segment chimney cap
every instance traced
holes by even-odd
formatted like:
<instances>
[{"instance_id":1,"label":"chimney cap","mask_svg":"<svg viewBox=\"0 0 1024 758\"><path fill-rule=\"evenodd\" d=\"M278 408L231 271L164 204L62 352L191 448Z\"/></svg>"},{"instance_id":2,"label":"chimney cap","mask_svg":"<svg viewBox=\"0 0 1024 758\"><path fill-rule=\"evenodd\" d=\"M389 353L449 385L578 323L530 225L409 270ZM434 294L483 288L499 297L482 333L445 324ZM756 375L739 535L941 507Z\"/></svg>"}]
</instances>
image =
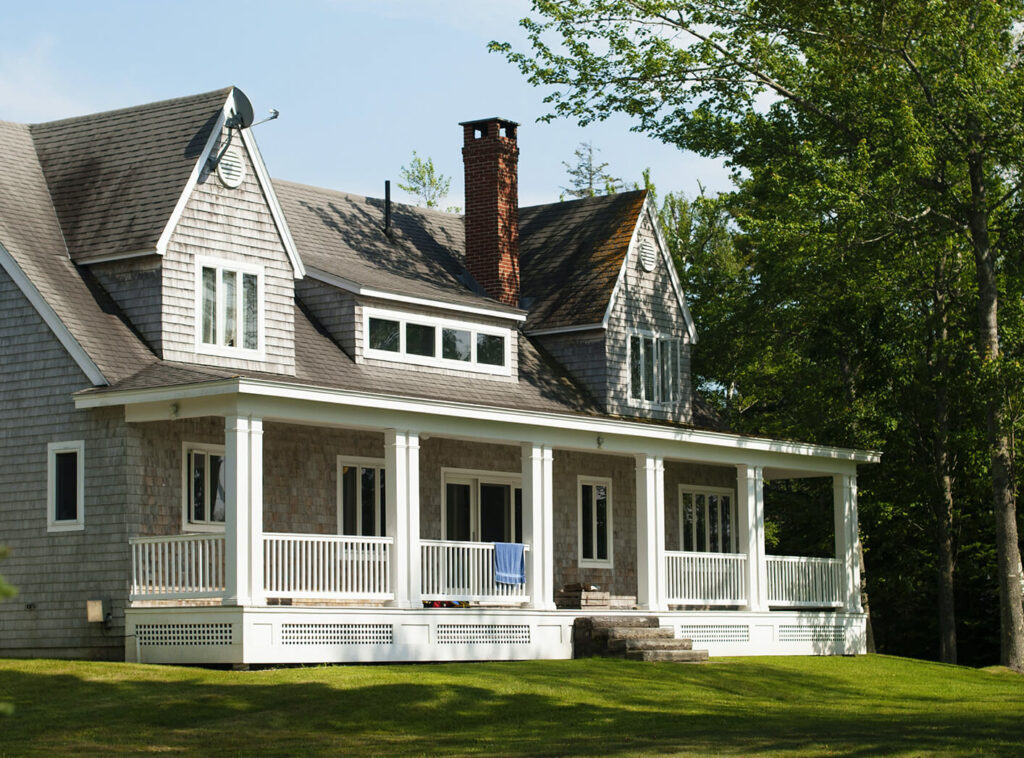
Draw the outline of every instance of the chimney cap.
<instances>
[{"instance_id":1,"label":"chimney cap","mask_svg":"<svg viewBox=\"0 0 1024 758\"><path fill-rule=\"evenodd\" d=\"M509 126L518 127L520 124L511 120L499 117L492 117L488 118L476 119L462 122L458 122L460 126L470 126L478 124L497 122L503 126Z\"/></svg>"}]
</instances>

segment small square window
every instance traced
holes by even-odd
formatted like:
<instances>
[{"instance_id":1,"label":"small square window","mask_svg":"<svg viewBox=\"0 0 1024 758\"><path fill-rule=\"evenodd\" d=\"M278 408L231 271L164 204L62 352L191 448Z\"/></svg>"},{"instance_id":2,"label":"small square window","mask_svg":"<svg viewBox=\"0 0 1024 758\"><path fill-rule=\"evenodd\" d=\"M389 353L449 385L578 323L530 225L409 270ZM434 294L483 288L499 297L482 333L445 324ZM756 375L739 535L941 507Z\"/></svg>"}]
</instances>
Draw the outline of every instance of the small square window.
<instances>
[{"instance_id":1,"label":"small square window","mask_svg":"<svg viewBox=\"0 0 1024 758\"><path fill-rule=\"evenodd\" d=\"M84 529L84 441L49 443L47 450L48 455L47 476L48 531L68 531Z\"/></svg>"},{"instance_id":2,"label":"small square window","mask_svg":"<svg viewBox=\"0 0 1024 758\"><path fill-rule=\"evenodd\" d=\"M466 330L447 328L442 329L442 358L450 360L466 361L467 362L471 360L471 333Z\"/></svg>"},{"instance_id":3,"label":"small square window","mask_svg":"<svg viewBox=\"0 0 1024 758\"><path fill-rule=\"evenodd\" d=\"M436 328L431 326L413 323L406 323L406 352L413 355L433 357L436 352Z\"/></svg>"},{"instance_id":4,"label":"small square window","mask_svg":"<svg viewBox=\"0 0 1024 758\"><path fill-rule=\"evenodd\" d=\"M369 345L371 349L393 352L398 352L400 348L399 333L399 321L375 318L369 318Z\"/></svg>"},{"instance_id":5,"label":"small square window","mask_svg":"<svg viewBox=\"0 0 1024 758\"><path fill-rule=\"evenodd\" d=\"M481 333L477 335L477 362L481 364L499 366L505 365L505 340L502 336L483 334Z\"/></svg>"}]
</instances>

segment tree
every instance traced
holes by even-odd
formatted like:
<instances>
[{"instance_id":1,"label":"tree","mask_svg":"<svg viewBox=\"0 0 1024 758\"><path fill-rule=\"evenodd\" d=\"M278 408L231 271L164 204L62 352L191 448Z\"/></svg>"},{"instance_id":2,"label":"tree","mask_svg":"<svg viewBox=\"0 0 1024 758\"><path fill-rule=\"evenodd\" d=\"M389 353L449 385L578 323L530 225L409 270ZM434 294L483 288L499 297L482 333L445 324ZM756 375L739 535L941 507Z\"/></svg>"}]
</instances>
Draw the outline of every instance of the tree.
<instances>
[{"instance_id":1,"label":"tree","mask_svg":"<svg viewBox=\"0 0 1024 758\"><path fill-rule=\"evenodd\" d=\"M1024 613L1013 472L1013 399L1021 381L1016 329L1000 334L1000 296L1011 284L1007 272L1018 267L1015 243L1024 207L1020 194L1024 181L1024 63L1017 29L1024 15L1023 3L969 0L820 3L785 0L751 4L742 0L582 0L573 3L533 0L542 20L524 19L533 54L514 51L506 44L492 42L536 84L556 87L546 98L553 108L546 118L571 117L583 125L621 111L636 120L636 128L689 151L724 157L734 168L754 174L767 165L783 161L804 183L787 185L835 236L836 250L858 259L866 249L887 249L902 257L914 256L914 239L927 238L927 250L954 249L972 262L969 301L973 323L978 395L984 414L1000 605L1001 661L1024 671ZM856 297L858 282L846 279L840 298ZM804 236L809 253L821 250Z\"/></svg>"},{"instance_id":2,"label":"tree","mask_svg":"<svg viewBox=\"0 0 1024 758\"><path fill-rule=\"evenodd\" d=\"M430 156L425 160L421 160L414 149L412 158L408 167L403 165L400 170L401 181L397 182L400 188L416 196L419 203L429 208L437 207L440 200L447 196L450 188L450 178L437 172Z\"/></svg>"},{"instance_id":3,"label":"tree","mask_svg":"<svg viewBox=\"0 0 1024 758\"><path fill-rule=\"evenodd\" d=\"M581 142L574 151L576 162L574 166L565 161L561 162L570 178L570 187L560 187L567 195L573 198L593 197L600 194L611 194L617 192L622 184L621 180L609 174L606 170L609 164L606 162L596 163L595 154L600 148L595 148L591 142Z\"/></svg>"}]
</instances>

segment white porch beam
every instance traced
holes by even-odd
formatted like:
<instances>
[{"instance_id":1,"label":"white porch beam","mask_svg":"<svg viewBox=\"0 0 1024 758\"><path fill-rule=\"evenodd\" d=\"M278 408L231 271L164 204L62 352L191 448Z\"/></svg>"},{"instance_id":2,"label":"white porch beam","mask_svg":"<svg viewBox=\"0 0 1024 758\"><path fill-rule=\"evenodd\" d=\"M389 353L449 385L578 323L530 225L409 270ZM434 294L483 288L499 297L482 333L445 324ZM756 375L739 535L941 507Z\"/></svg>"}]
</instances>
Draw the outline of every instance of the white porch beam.
<instances>
[{"instance_id":1,"label":"white porch beam","mask_svg":"<svg viewBox=\"0 0 1024 758\"><path fill-rule=\"evenodd\" d=\"M225 416L225 497L226 501L225 524L225 586L224 605L245 606L262 603L264 599L262 550L262 522L263 514L262 491L262 419L242 416Z\"/></svg>"},{"instance_id":2,"label":"white porch beam","mask_svg":"<svg viewBox=\"0 0 1024 758\"><path fill-rule=\"evenodd\" d=\"M737 498L739 547L747 554L746 572L747 604L745 610L760 612L768 610L767 563L765 541L763 482L763 468L758 466L739 465L737 469Z\"/></svg>"},{"instance_id":3,"label":"white porch beam","mask_svg":"<svg viewBox=\"0 0 1024 758\"><path fill-rule=\"evenodd\" d=\"M394 605L401 608L421 608L420 502L419 493L419 433L414 431L389 429L385 433L386 521L388 535L394 538L393 553L391 557L392 575L392 587L395 596Z\"/></svg>"},{"instance_id":4,"label":"white porch beam","mask_svg":"<svg viewBox=\"0 0 1024 758\"><path fill-rule=\"evenodd\" d=\"M523 541L530 545L530 551L526 554L527 568L527 591L531 599L531 606L536 609L554 610L553 527L553 453L550 445L528 442L522 445Z\"/></svg>"},{"instance_id":5,"label":"white porch beam","mask_svg":"<svg viewBox=\"0 0 1024 758\"><path fill-rule=\"evenodd\" d=\"M638 607L654 611L667 611L667 599L665 553L665 513L664 458L645 454L636 456L637 581Z\"/></svg>"},{"instance_id":6,"label":"white porch beam","mask_svg":"<svg viewBox=\"0 0 1024 758\"><path fill-rule=\"evenodd\" d=\"M835 531L835 557L841 562L846 611L852 612L862 612L860 585L860 568L858 551L859 535L857 504L857 487L855 475L835 475L833 480L834 517Z\"/></svg>"}]
</instances>

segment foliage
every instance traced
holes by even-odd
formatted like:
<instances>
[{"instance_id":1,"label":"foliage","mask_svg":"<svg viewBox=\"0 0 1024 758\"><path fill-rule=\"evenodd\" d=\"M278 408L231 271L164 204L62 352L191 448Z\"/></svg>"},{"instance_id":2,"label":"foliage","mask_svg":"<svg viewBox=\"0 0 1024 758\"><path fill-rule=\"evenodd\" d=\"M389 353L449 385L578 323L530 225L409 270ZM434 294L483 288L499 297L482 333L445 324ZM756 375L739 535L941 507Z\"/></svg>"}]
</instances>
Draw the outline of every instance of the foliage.
<instances>
[{"instance_id":1,"label":"foliage","mask_svg":"<svg viewBox=\"0 0 1024 758\"><path fill-rule=\"evenodd\" d=\"M592 142L580 142L574 152L576 161L575 165L565 161L561 162L569 176L570 186L561 188L565 194L572 198L580 198L593 197L600 194L612 194L618 191L622 185L621 179L615 178L607 172L608 162L596 162L595 154L600 149L594 147Z\"/></svg>"},{"instance_id":2,"label":"foliage","mask_svg":"<svg viewBox=\"0 0 1024 758\"><path fill-rule=\"evenodd\" d=\"M610 755L893 754L1008 755L1019 752L1019 726L1024 715L1024 677L879 656L858 657L724 658L704 666L663 665L608 659L388 666L341 666L238 672L182 667L60 661L0 661L0 692L15 701L20 716L0 729L0 753L16 755L175 753L290 755L296 754L449 755Z\"/></svg>"},{"instance_id":3,"label":"foliage","mask_svg":"<svg viewBox=\"0 0 1024 758\"><path fill-rule=\"evenodd\" d=\"M421 159L414 149L412 159L408 166L403 165L400 170L401 181L397 183L401 189L416 196L419 203L429 208L437 207L442 199L447 196L450 188L450 178L436 171L432 158Z\"/></svg>"},{"instance_id":4,"label":"foliage","mask_svg":"<svg viewBox=\"0 0 1024 758\"><path fill-rule=\"evenodd\" d=\"M938 552L924 546L934 530L937 544L996 546L990 569L1001 590L1002 660L1024 668L1024 617L1021 612L1013 462L1021 395L1020 238L1024 168L1024 70L1019 33L1024 4L954 0L826 3L659 0L534 0L538 19L523 20L533 49L529 54L492 42L537 85L549 87L550 118L569 117L583 125L619 112L634 118L635 128L687 150L725 158L735 171L737 191L724 201L740 235L727 253L742 268L707 271L693 263L690 285L700 291L701 276L717 277L723 292L707 286L700 293L717 330L695 359L695 370L738 429L883 450L887 464L863 472L861 491L866 526L896 525L905 548L892 551L887 577L898 579L894 567L918 559L909 581L919 582ZM992 509L996 539L977 531L976 519ZM867 532L865 543L880 556L888 534ZM978 482L988 478L989 505ZM734 367L711 366L724 355ZM990 579L983 594L990 598L996 582Z\"/></svg>"}]
</instances>

